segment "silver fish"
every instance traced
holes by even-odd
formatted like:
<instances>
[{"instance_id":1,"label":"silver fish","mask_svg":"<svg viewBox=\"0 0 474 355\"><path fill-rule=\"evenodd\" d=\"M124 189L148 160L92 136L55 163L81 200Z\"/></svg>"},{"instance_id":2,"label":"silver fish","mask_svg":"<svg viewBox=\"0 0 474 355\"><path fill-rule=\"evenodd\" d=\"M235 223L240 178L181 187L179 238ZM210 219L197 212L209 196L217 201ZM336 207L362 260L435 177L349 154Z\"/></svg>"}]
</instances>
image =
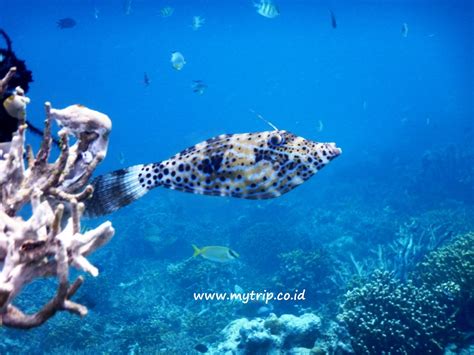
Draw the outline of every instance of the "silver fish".
<instances>
[{"instance_id":1,"label":"silver fish","mask_svg":"<svg viewBox=\"0 0 474 355\"><path fill-rule=\"evenodd\" d=\"M125 15L130 15L130 14L132 10L132 0L124 0L123 3L123 8Z\"/></svg>"},{"instance_id":2,"label":"silver fish","mask_svg":"<svg viewBox=\"0 0 474 355\"><path fill-rule=\"evenodd\" d=\"M404 38L407 38L408 34L408 25L407 23L403 23L402 26L401 33Z\"/></svg>"},{"instance_id":3,"label":"silver fish","mask_svg":"<svg viewBox=\"0 0 474 355\"><path fill-rule=\"evenodd\" d=\"M163 18L170 17L174 12L174 8L170 7L171 6L166 6L160 10L160 13Z\"/></svg>"},{"instance_id":4,"label":"silver fish","mask_svg":"<svg viewBox=\"0 0 474 355\"><path fill-rule=\"evenodd\" d=\"M86 215L93 217L110 213L138 199L151 190L159 186L180 191L203 195L224 196L256 200L273 198L283 195L306 181L343 152L333 143L321 143L310 141L283 130L236 134L224 134L210 139L188 148L166 160L154 163L137 165L115 171L98 177L93 180L94 194L86 203Z\"/></svg>"},{"instance_id":5,"label":"silver fish","mask_svg":"<svg viewBox=\"0 0 474 355\"><path fill-rule=\"evenodd\" d=\"M199 16L193 16L192 25L192 29L195 31L202 27L205 22L205 19Z\"/></svg>"},{"instance_id":6,"label":"silver fish","mask_svg":"<svg viewBox=\"0 0 474 355\"><path fill-rule=\"evenodd\" d=\"M277 17L280 13L278 7L270 0L260 0L260 2L254 4L257 10L257 13L265 17L269 18L273 18Z\"/></svg>"},{"instance_id":7,"label":"silver fish","mask_svg":"<svg viewBox=\"0 0 474 355\"><path fill-rule=\"evenodd\" d=\"M171 55L171 60L170 60L173 67L175 69L179 71L182 70L182 69L186 63L186 62L183 55L179 52L173 52Z\"/></svg>"}]
</instances>

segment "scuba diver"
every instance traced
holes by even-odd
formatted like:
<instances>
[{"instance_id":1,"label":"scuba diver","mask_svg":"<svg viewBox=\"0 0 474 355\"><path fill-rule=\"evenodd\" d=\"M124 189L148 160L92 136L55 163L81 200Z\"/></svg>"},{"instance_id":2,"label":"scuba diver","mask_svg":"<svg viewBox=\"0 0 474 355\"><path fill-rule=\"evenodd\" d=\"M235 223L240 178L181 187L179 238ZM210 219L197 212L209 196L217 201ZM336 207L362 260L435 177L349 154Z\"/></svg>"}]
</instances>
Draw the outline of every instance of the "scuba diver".
<instances>
[{"instance_id":1,"label":"scuba diver","mask_svg":"<svg viewBox=\"0 0 474 355\"><path fill-rule=\"evenodd\" d=\"M0 108L0 151L8 152L13 135L18 129L20 123L18 118L10 113L8 107L9 97L13 94L16 87L21 87L26 95L29 89L29 85L33 80L31 71L27 69L25 61L17 58L12 49L12 41L4 30L0 29L0 35L4 40L6 44L6 48L0 48L0 79L6 77L8 73L12 74L4 87L0 88L1 97L0 98L1 103ZM31 132L41 136L43 135L43 131L33 125L28 121L26 121ZM54 143L58 145L59 141L55 140ZM11 67L16 69L10 72Z\"/></svg>"}]
</instances>

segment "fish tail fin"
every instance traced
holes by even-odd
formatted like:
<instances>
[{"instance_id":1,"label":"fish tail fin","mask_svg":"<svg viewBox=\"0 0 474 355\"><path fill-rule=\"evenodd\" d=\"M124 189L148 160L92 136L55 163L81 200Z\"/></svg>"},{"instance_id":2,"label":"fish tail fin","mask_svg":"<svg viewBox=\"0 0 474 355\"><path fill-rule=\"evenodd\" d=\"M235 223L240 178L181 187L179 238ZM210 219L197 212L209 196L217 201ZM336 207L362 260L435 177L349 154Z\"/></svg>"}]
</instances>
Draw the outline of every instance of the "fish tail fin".
<instances>
[{"instance_id":1,"label":"fish tail fin","mask_svg":"<svg viewBox=\"0 0 474 355\"><path fill-rule=\"evenodd\" d=\"M194 250L193 257L195 257L201 254L202 252L203 251L196 246L197 245L192 244L193 250Z\"/></svg>"},{"instance_id":2,"label":"fish tail fin","mask_svg":"<svg viewBox=\"0 0 474 355\"><path fill-rule=\"evenodd\" d=\"M120 208L129 204L143 196L151 189L160 185L156 180L145 179L142 175L148 165L140 164L134 166L114 171L110 173L103 175L97 177L91 181L94 191L92 197L85 201L85 216L90 217L96 217L112 213ZM152 164L149 164L151 169Z\"/></svg>"}]
</instances>

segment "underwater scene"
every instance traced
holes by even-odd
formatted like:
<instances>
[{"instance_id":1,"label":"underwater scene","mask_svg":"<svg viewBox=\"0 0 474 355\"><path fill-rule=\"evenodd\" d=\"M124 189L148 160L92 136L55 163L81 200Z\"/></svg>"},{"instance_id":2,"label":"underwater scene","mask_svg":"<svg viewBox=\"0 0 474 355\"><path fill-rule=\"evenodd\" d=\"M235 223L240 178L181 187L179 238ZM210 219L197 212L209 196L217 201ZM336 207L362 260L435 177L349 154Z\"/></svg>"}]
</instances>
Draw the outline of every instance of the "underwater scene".
<instances>
[{"instance_id":1,"label":"underwater scene","mask_svg":"<svg viewBox=\"0 0 474 355\"><path fill-rule=\"evenodd\" d=\"M26 0L1 3L0 28L0 204L0 354L474 354L474 2L470 0L242 0L222 1L200 0Z\"/></svg>"}]
</instances>

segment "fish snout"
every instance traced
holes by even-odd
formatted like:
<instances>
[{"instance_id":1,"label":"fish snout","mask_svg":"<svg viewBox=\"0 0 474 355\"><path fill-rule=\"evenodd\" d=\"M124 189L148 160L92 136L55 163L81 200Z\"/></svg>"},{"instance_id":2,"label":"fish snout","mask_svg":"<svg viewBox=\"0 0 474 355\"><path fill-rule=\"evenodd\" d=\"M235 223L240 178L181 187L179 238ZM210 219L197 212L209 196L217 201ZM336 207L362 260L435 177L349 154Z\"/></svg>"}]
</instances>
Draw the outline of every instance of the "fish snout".
<instances>
[{"instance_id":1,"label":"fish snout","mask_svg":"<svg viewBox=\"0 0 474 355\"><path fill-rule=\"evenodd\" d=\"M334 158L338 156L342 153L342 149L336 146L336 143L332 142L331 143L327 143L326 146L330 155Z\"/></svg>"}]
</instances>

